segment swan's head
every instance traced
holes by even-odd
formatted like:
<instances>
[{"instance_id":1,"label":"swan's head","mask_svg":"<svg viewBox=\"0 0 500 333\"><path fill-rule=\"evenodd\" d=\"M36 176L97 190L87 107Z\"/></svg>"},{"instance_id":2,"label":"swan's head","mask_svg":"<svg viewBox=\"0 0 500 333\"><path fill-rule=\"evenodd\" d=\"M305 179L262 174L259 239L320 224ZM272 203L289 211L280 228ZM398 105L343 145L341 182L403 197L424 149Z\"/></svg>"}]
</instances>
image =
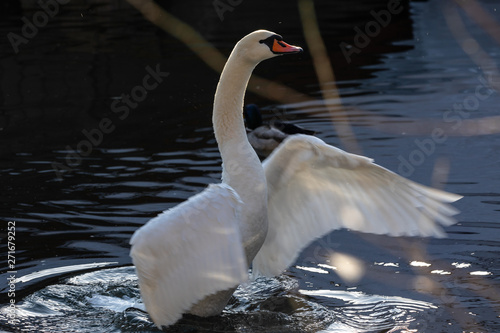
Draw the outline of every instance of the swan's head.
<instances>
[{"instance_id":1,"label":"swan's head","mask_svg":"<svg viewBox=\"0 0 500 333\"><path fill-rule=\"evenodd\" d=\"M298 52L302 52L302 48L285 43L280 35L266 30L258 30L249 34L240 40L235 48L240 56L256 64L266 59L268 59L278 55L298 53Z\"/></svg>"}]
</instances>

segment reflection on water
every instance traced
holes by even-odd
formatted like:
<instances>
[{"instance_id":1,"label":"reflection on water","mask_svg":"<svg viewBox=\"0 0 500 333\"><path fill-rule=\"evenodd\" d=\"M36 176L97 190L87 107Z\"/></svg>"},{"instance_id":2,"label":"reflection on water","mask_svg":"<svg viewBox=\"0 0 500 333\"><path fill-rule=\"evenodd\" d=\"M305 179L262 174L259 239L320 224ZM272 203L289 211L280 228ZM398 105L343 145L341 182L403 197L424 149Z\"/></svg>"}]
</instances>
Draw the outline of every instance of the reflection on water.
<instances>
[{"instance_id":1,"label":"reflection on water","mask_svg":"<svg viewBox=\"0 0 500 333\"><path fill-rule=\"evenodd\" d=\"M235 331L270 332L348 332L354 329L358 332L379 331L390 329L397 325L406 326L415 320L414 314L419 311L436 308L430 303L397 297L368 295L358 291L326 290L300 290L295 279L286 275L276 279L268 279L260 278L251 284L240 286L220 318L197 318L193 316L186 316L178 323L168 329L169 332L204 331L230 332ZM92 323L98 319L101 323L100 330L109 332L118 331L158 331L145 312L138 289L138 283L134 268L128 267L100 270L68 278L59 283L48 286L28 296L18 308L19 326L27 329L35 327L39 331L61 332L80 326L79 332L93 332ZM3 307L2 313L8 311Z\"/></svg>"},{"instance_id":2,"label":"reflection on water","mask_svg":"<svg viewBox=\"0 0 500 333\"><path fill-rule=\"evenodd\" d=\"M0 40L0 137L1 217L16 222L16 271L15 298L19 331L67 331L92 332L157 331L142 309L136 277L128 253L131 234L152 217L220 180L220 160L211 126L211 105L218 76L180 43L144 20L136 11L120 1L105 6L89 0L90 6L74 1L16 55L4 39ZM364 154L393 171L406 170L408 178L466 196L455 205L462 211L458 224L447 228L448 239L395 238L338 231L324 237L309 246L285 275L241 286L221 317L205 319L187 317L169 331L316 332L405 331L404 327L421 332L498 332L500 289L498 285L500 237L498 215L500 201L498 168L500 139L498 135L464 135L466 121L498 115L498 91L479 101L476 108L465 109L478 88L484 94L486 73L473 62L446 27L441 1L404 3L405 10L348 65L337 45L354 39L353 26L364 26L374 5L385 8L386 2L361 1L358 9L339 2L317 1L319 24L338 79L337 86L349 117L332 117L321 101L313 99L277 106L253 93L247 93L247 102L261 104L265 119L283 118L313 130L329 144L342 145L331 123L348 121ZM221 22L209 3L199 7L185 0L166 9L190 23L227 54L234 41L252 29L264 27L279 32L296 45L304 45L295 3L267 11L260 9L273 4L243 2ZM262 63L256 73L315 98L321 95L307 52L301 56ZM158 64L171 75L122 121L111 112L110 105L116 98L141 82L146 67ZM82 130L96 128L103 117L112 118L117 128L59 180L52 163L65 161L84 137ZM499 46L484 32L483 27L460 12L467 31L490 58L500 61ZM1 35L20 30L18 16L0 23ZM445 140L429 145L430 133L438 126L449 131ZM7 320L7 307L0 308L0 327L8 332L15 329ZM497 9L494 1L477 1L492 15ZM7 296L10 287L2 274L1 291ZM2 240L0 253L7 253L7 244ZM459 114L458 105L468 112Z\"/></svg>"}]
</instances>

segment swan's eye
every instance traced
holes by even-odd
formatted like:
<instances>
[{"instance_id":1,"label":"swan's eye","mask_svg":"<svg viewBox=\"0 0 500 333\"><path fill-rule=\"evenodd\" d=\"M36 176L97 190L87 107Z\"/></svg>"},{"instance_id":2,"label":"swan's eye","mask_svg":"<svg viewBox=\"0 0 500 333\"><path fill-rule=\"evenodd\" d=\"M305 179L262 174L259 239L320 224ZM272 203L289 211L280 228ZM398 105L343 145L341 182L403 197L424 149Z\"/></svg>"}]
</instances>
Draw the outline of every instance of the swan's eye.
<instances>
[{"instance_id":1,"label":"swan's eye","mask_svg":"<svg viewBox=\"0 0 500 333\"><path fill-rule=\"evenodd\" d=\"M274 40L279 41L283 41L283 39L281 35L279 35L275 34L265 39L259 41L259 43L263 43L271 47L273 46Z\"/></svg>"},{"instance_id":2,"label":"swan's eye","mask_svg":"<svg viewBox=\"0 0 500 333\"><path fill-rule=\"evenodd\" d=\"M276 53L274 47L275 49L275 45L278 44L283 47L287 46L285 45L287 44L283 42L283 40L282 36L276 34L264 39L259 41L259 43L262 43L267 45L273 53Z\"/></svg>"},{"instance_id":3,"label":"swan's eye","mask_svg":"<svg viewBox=\"0 0 500 333\"><path fill-rule=\"evenodd\" d=\"M272 37L268 37L270 38L263 39L259 41L259 43L268 45L269 43L269 39Z\"/></svg>"}]
</instances>

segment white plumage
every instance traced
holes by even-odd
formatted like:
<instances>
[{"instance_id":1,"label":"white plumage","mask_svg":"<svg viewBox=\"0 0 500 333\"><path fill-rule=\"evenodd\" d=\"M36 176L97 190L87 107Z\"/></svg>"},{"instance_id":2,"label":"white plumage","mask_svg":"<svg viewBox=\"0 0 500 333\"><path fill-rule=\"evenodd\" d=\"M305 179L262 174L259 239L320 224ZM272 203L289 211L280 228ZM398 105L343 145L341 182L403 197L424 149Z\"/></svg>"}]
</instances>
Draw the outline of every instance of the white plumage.
<instances>
[{"instance_id":1,"label":"white plumage","mask_svg":"<svg viewBox=\"0 0 500 333\"><path fill-rule=\"evenodd\" d=\"M301 250L313 240L335 229L346 228L358 231L396 236L427 236L444 237L444 231L434 221L447 225L453 224L454 220L450 216L459 212L445 203L459 200L460 196L424 186L406 179L374 163L369 158L345 152L327 144L315 137L304 135L294 135L287 139L263 164L268 184L268 208L269 230L265 241L253 262L253 270L268 277L278 275L295 261Z\"/></svg>"},{"instance_id":2,"label":"white plumage","mask_svg":"<svg viewBox=\"0 0 500 333\"><path fill-rule=\"evenodd\" d=\"M135 232L130 242L132 246L131 255L138 274L142 297L148 312L157 326L167 326L176 321L197 302L207 295L221 290L228 289L245 281L248 276L248 267L238 226L240 219L242 203L237 193L225 184L209 185L206 190L175 207L150 220L146 225Z\"/></svg>"},{"instance_id":3,"label":"white plumage","mask_svg":"<svg viewBox=\"0 0 500 333\"><path fill-rule=\"evenodd\" d=\"M371 159L348 153L328 145L318 138L305 135L294 135L285 140L262 165L248 141L242 115L243 102L246 86L253 69L260 61L281 54L298 52L302 49L283 43L281 36L261 29L248 35L236 45L222 72L215 97L213 117L214 130L223 162L223 184L209 186L205 191L151 220L133 235L131 255L138 274L141 294L147 310L158 327L172 325L186 312L206 317L219 314L227 303L234 289L248 278L247 266L253 261L253 271L269 276L278 275L295 261L301 250L311 241L335 229L343 228L380 234L442 237L444 233L439 224L450 225L455 221L450 217L458 212L446 203L458 200L460 196L423 186L403 178L373 163Z\"/></svg>"}]
</instances>

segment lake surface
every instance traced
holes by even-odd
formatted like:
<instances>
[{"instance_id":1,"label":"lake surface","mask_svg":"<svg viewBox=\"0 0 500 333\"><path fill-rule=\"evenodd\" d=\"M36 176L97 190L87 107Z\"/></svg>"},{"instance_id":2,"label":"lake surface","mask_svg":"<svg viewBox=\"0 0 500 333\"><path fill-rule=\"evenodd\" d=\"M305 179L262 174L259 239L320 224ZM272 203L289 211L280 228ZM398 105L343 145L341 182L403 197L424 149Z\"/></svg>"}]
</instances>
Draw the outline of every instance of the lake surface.
<instances>
[{"instance_id":1,"label":"lake surface","mask_svg":"<svg viewBox=\"0 0 500 333\"><path fill-rule=\"evenodd\" d=\"M296 2L287 5L258 1L239 1L222 13L214 8L214 2L160 2L166 11L189 24L226 56L236 41L249 32L262 27L280 33L291 44L304 46L304 54L273 59L259 65L254 74L287 86L297 92L275 100L250 91L245 102L261 105L265 119L285 119L314 131L327 143L374 158L377 163L415 181L465 196L453 205L461 211L455 225L446 228L448 238L437 239L378 236L339 230L313 242L301 255L293 267L275 279L261 279L240 287L222 316L202 320L188 317L167 331L171 332L500 332L500 135L499 114L500 8L497 1L481 0L474 6L461 7L454 1L400 2L400 11L387 17L377 31L374 14L387 9L387 1L315 2L320 30L333 65L341 101L328 99L333 114L326 108L304 37ZM219 74L204 63L190 48L205 52L206 44L186 45L149 22L135 9L123 1L75 1L58 7L45 25L38 5L23 0L23 10L13 0L2 3L0 53L0 203L2 260L0 329L7 332L156 332L143 307L129 253L129 240L134 231L153 217L220 180L221 162L211 126L211 107ZM38 16L39 31L30 34L21 18L31 21ZM349 125L353 134L348 138L337 134L338 125ZM355 35L371 24L371 37L364 41ZM144 76L158 72L143 96ZM138 100L126 102L126 94L136 96ZM343 42L357 49L342 48Z\"/></svg>"}]
</instances>

